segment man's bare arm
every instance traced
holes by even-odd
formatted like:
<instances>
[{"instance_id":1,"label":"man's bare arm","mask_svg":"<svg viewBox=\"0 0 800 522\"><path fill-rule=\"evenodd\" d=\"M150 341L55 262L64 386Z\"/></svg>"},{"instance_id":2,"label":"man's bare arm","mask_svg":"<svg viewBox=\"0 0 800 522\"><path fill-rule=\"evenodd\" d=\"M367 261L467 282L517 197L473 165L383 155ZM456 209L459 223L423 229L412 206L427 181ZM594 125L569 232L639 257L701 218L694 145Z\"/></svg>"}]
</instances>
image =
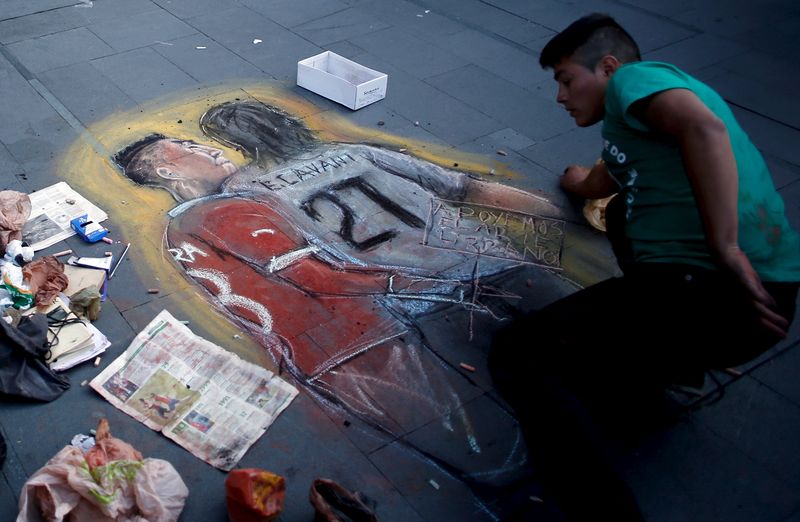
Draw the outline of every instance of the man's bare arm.
<instances>
[{"instance_id":1,"label":"man's bare arm","mask_svg":"<svg viewBox=\"0 0 800 522\"><path fill-rule=\"evenodd\" d=\"M651 128L675 140L680 147L683 161L690 182L693 188L699 211L702 218L709 248L722 267L730 271L748 294L763 327L780 337L785 337L788 324L785 318L775 312L775 302L765 289L747 257L740 249L738 243L738 171L729 136L724 124L693 92L683 89L672 89L657 94L636 104L631 113Z\"/></svg>"}]
</instances>

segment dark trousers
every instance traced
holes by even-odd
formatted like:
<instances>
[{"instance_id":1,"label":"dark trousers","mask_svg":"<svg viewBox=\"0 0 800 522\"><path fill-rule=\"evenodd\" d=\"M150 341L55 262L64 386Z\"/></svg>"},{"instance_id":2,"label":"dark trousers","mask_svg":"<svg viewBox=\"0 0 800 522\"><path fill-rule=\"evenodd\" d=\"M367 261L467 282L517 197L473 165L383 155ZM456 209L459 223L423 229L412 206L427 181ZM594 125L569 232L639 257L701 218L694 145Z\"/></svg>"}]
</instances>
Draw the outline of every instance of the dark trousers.
<instances>
[{"instance_id":1,"label":"dark trousers","mask_svg":"<svg viewBox=\"0 0 800 522\"><path fill-rule=\"evenodd\" d=\"M636 420L662 396L665 386L703 374L704 370L739 365L759 355L778 341L758 329L749 304L734 282L719 273L683 265L626 264L624 277L607 280L560 300L539 311L515 320L494 338L488 364L497 390L514 410L525 435L534 466L539 469L545 487L569 521L602 520L643 520L634 498L618 474L610 450L616 427ZM793 319L798 284L764 284L777 301L781 315Z\"/></svg>"}]
</instances>

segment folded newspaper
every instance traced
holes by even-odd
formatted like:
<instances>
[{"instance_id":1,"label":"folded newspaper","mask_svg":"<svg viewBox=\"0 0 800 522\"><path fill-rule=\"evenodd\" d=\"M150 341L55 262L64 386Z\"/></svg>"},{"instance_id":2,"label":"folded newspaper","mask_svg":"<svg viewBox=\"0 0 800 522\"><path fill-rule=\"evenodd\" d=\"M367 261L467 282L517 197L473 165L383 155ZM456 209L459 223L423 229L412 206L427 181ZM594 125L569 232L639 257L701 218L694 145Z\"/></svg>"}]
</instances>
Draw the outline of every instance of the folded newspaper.
<instances>
[{"instance_id":1,"label":"folded newspaper","mask_svg":"<svg viewBox=\"0 0 800 522\"><path fill-rule=\"evenodd\" d=\"M70 224L71 220L87 213L89 220L98 223L107 219L107 214L74 190L65 182L59 182L53 185L28 194L31 201L31 214L22 231L23 239L36 251L46 248L76 234Z\"/></svg>"},{"instance_id":2,"label":"folded newspaper","mask_svg":"<svg viewBox=\"0 0 800 522\"><path fill-rule=\"evenodd\" d=\"M242 360L237 356L198 336L164 309L133 341L126 351L91 382L91 386L116 407L153 429L163 434L213 466L227 471L234 467L253 443L261 436L298 393L295 388L268 370Z\"/></svg>"}]
</instances>

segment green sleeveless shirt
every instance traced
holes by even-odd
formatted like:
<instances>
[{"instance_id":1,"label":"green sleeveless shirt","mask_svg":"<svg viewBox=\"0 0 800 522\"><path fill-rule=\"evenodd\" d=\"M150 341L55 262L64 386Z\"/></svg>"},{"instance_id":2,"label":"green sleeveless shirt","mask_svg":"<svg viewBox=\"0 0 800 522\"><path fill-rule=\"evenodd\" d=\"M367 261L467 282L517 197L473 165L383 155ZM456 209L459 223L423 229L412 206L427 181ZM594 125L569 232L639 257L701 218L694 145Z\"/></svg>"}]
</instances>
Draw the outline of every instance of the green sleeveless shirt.
<instances>
[{"instance_id":1,"label":"green sleeveless shirt","mask_svg":"<svg viewBox=\"0 0 800 522\"><path fill-rule=\"evenodd\" d=\"M736 121L729 107L714 90L672 65L656 62L634 62L622 66L613 75L607 86L602 134L604 141L603 158L612 176L620 186L620 195L626 202L626 235L631 239L635 262L685 263L713 269L715 265L705 241L701 218L682 161L679 147L652 132L629 112L631 105L637 101L666 90L678 88L691 90L727 126L739 174L738 217L738 243L763 281L800 282L800 238L786 221L783 202L776 190L762 156Z\"/></svg>"}]
</instances>

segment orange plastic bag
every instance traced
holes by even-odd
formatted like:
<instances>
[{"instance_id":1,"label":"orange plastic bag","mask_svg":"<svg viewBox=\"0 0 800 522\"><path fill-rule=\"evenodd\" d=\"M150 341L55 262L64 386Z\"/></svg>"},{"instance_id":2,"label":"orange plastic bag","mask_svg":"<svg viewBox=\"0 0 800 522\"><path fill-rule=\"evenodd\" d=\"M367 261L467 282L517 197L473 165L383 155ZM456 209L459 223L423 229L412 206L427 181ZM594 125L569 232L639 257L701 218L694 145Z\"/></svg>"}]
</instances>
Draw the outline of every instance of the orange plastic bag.
<instances>
[{"instance_id":1,"label":"orange plastic bag","mask_svg":"<svg viewBox=\"0 0 800 522\"><path fill-rule=\"evenodd\" d=\"M282 510L285 497L285 482L283 477L258 468L248 468L231 471L225 481L226 497L229 517L231 522L268 522L277 519Z\"/></svg>"},{"instance_id":2,"label":"orange plastic bag","mask_svg":"<svg viewBox=\"0 0 800 522\"><path fill-rule=\"evenodd\" d=\"M54 300L57 294L67 288L69 282L68 278L64 272L64 268L58 259L52 256L46 256L37 259L25 265L22 269L23 277L28 283L31 290L35 296L35 301L37 306L49 306Z\"/></svg>"}]
</instances>

